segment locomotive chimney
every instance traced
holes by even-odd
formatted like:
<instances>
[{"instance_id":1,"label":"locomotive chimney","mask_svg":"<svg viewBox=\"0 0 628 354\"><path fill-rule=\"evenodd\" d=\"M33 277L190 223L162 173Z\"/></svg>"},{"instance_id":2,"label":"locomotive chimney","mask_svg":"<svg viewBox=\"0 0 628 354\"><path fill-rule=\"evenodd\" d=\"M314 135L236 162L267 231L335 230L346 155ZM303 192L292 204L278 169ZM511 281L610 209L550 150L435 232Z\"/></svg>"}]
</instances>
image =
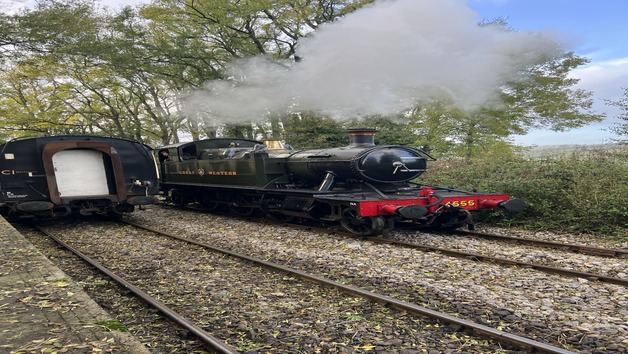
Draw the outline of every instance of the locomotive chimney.
<instances>
[{"instance_id":1,"label":"locomotive chimney","mask_svg":"<svg viewBox=\"0 0 628 354\"><path fill-rule=\"evenodd\" d=\"M375 145L374 140L374 136L377 130L372 128L352 128L347 131L349 136L350 144L349 142L349 147L366 147Z\"/></svg>"}]
</instances>

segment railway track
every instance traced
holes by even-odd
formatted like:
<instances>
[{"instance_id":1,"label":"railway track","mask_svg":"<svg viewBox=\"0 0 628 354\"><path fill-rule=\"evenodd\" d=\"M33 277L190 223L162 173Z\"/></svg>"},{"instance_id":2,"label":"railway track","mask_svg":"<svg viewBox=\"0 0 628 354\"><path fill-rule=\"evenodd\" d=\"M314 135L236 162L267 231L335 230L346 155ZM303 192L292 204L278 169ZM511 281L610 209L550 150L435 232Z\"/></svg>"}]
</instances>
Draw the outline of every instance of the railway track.
<instances>
[{"instance_id":1,"label":"railway track","mask_svg":"<svg viewBox=\"0 0 628 354\"><path fill-rule=\"evenodd\" d=\"M235 349L210 334L195 324L189 319L177 312L173 309L133 284L128 280L114 272L68 243L39 226L34 226L37 230L51 239L80 258L85 262L130 291L132 294L160 312L178 325L187 330L208 348L218 353L231 354L239 353Z\"/></svg>"},{"instance_id":2,"label":"railway track","mask_svg":"<svg viewBox=\"0 0 628 354\"><path fill-rule=\"evenodd\" d=\"M464 328L478 336L519 348L526 351L535 351L551 353L571 353L570 351L496 329L423 307L387 296L377 294L358 287L346 285L301 271L228 250L221 249L205 243L149 227L134 224L134 226L143 228L152 232L167 236L173 239L195 245L214 252L218 252L226 256L233 257L271 269L275 271L316 283L339 290L351 296L359 296L375 303L416 315L430 318ZM124 285L130 289L134 287ZM190 330L196 334L197 330Z\"/></svg>"},{"instance_id":3,"label":"railway track","mask_svg":"<svg viewBox=\"0 0 628 354\"><path fill-rule=\"evenodd\" d=\"M333 232L346 237L361 239L381 244L388 244L420 250L426 252L437 252L449 256L508 266L514 266L529 269L533 269L551 274L556 274L565 276L581 278L593 281L599 281L628 287L628 278L622 278L582 271L536 263L520 261L473 252L468 252L455 249L440 247L413 242L399 241L384 237L366 236L357 236L336 227ZM604 248L542 240L468 231L455 230L447 234L462 235L529 245L550 248L558 250L575 252L587 255L615 258L628 258L628 250ZM330 229L314 226L305 226L306 229L318 230L327 233ZM289 226L302 227L291 223Z\"/></svg>"},{"instance_id":4,"label":"railway track","mask_svg":"<svg viewBox=\"0 0 628 354\"><path fill-rule=\"evenodd\" d=\"M391 244L421 250L427 252L436 252L450 256L503 265L533 269L553 274L557 274L567 276L583 278L589 280L595 280L623 286L628 286L628 279L608 276L594 273L578 271L570 269L514 260L510 259L451 249L419 244L417 243L397 241L379 237L368 237L364 239L374 242L385 244Z\"/></svg>"},{"instance_id":5,"label":"railway track","mask_svg":"<svg viewBox=\"0 0 628 354\"><path fill-rule=\"evenodd\" d=\"M424 316L447 323L461 326L484 338L496 340L500 343L512 345L524 350L531 350L550 353L572 353L566 350L543 343L496 329L470 321L458 318L447 314L393 298L389 296L382 295L356 287L347 285L275 263L269 262L239 253L215 247L207 243L180 236L154 228L128 221L129 224L182 241L258 264L274 270L287 273L309 281L337 289L352 296L359 296L380 304L416 315Z\"/></svg>"},{"instance_id":6,"label":"railway track","mask_svg":"<svg viewBox=\"0 0 628 354\"><path fill-rule=\"evenodd\" d=\"M509 236L492 233L486 233L473 231L459 230L455 230L450 233L460 235L471 236L488 239L506 241L521 244L525 244L530 245L574 252L589 255L617 258L628 258L628 249L614 249L575 244L564 243L544 240L518 237Z\"/></svg>"},{"instance_id":7,"label":"railway track","mask_svg":"<svg viewBox=\"0 0 628 354\"><path fill-rule=\"evenodd\" d=\"M337 226L329 228L313 223L303 225L292 223L285 223L267 218L259 219L251 217L250 221L264 224L285 225L314 230L326 233L330 231L339 235L355 238L364 239L376 242L403 245L427 251L437 251L454 256L492 262L497 264L514 265L545 271L552 273L600 280L615 284L625 285L625 280L618 278L584 272L571 271L557 267L547 267L543 265L524 262L511 262L507 260L473 253L458 252L454 250L429 246L423 246L409 242L399 242L385 237L369 236L357 236ZM464 230L452 230L446 233L438 232L444 235L458 235L469 236L492 240L497 240L519 244L528 245L578 253L586 255L614 258L628 258L628 249L608 248L535 239ZM228 218L242 218L242 216L234 216L229 213L216 212L220 215ZM192 212L206 213L201 209L192 207L185 210ZM168 204L160 204L166 208L174 208ZM421 231L417 231L420 236Z\"/></svg>"}]
</instances>

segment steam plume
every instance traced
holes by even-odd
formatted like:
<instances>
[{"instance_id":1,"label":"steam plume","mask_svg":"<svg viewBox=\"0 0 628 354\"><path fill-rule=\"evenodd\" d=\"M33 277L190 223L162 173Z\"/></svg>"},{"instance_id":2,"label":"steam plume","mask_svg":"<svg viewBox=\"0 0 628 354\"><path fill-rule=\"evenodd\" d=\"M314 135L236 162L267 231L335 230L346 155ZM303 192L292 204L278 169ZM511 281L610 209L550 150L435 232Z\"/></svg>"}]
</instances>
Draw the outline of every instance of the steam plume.
<instances>
[{"instance_id":1,"label":"steam plume","mask_svg":"<svg viewBox=\"0 0 628 354\"><path fill-rule=\"evenodd\" d=\"M263 57L259 57L233 62L229 69L230 75L238 80L209 82L205 88L188 98L189 107L209 111L216 119L226 122L260 120L268 113L283 113L293 110L311 110L342 117L397 113L421 100L447 98L463 109L473 109L490 102L497 88L505 81L518 79L522 69L539 58L555 55L563 50L553 35L541 33L506 31L495 26L479 26L480 17L467 7L464 0L379 0L369 7L361 9L339 21L325 25L312 36L299 42L298 54L303 60L286 66Z\"/></svg>"}]
</instances>

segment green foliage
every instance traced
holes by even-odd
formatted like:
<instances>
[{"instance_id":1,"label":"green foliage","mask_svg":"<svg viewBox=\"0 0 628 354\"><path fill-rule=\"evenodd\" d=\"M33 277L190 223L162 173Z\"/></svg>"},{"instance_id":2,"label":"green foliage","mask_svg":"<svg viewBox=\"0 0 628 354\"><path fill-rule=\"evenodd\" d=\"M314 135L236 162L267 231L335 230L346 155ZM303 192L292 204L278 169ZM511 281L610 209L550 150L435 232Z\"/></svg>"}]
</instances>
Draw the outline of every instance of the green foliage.
<instances>
[{"instance_id":1,"label":"green foliage","mask_svg":"<svg viewBox=\"0 0 628 354\"><path fill-rule=\"evenodd\" d=\"M513 132L513 126L516 126L516 122L487 108L479 109L474 112L463 111L446 102L426 102L411 111L410 120L410 127L415 135L415 145L419 146L426 152L440 155L473 157L489 148L493 149L498 148L508 150L515 148L504 140Z\"/></svg>"},{"instance_id":2,"label":"green foliage","mask_svg":"<svg viewBox=\"0 0 628 354\"><path fill-rule=\"evenodd\" d=\"M628 148L608 151L600 150L572 153L557 157L541 159L527 159L520 156L493 154L489 152L483 157L470 160L456 159L448 159L432 163L431 170L421 178L421 183L485 192L508 193L511 197L523 199L529 206L523 213L509 215L501 212L483 215L484 220L501 220L506 223L532 227L540 227L588 232L624 232L628 218L628 205L626 197L628 193Z\"/></svg>"},{"instance_id":3,"label":"green foliage","mask_svg":"<svg viewBox=\"0 0 628 354\"><path fill-rule=\"evenodd\" d=\"M185 112L182 97L207 81L223 78L225 66L232 60L261 54L284 59L294 55L297 41L326 22L331 22L371 2L366 0L299 2L284 0L241 1L219 0L210 3L181 0L158 0L144 6L138 11L128 6L113 14L103 12L93 0L42 0L33 8L14 16L0 16L0 23L5 24L0 31L0 59L15 58L9 65L23 66L19 70L30 71L28 76L0 77L2 84L13 90L1 104L0 136L46 135L64 133L88 133L131 138L151 144L165 144L178 141L179 133L190 133L194 139L216 135L218 131L234 132L241 135L246 133L232 126L223 126L205 112ZM281 136L280 126L276 120L271 122L273 136ZM47 61L54 64L48 67L42 63Z\"/></svg>"},{"instance_id":4,"label":"green foliage","mask_svg":"<svg viewBox=\"0 0 628 354\"><path fill-rule=\"evenodd\" d=\"M337 121L327 117L320 117L306 113L294 114L286 120L286 127L285 140L291 145L296 148L320 148L344 146L348 145L348 138L346 130L342 124Z\"/></svg>"},{"instance_id":5,"label":"green foliage","mask_svg":"<svg viewBox=\"0 0 628 354\"><path fill-rule=\"evenodd\" d=\"M25 11L18 22L21 35L27 38L16 47L21 54L11 70L7 70L0 79L4 83L0 111L5 119L0 122L0 130L11 136L32 136L62 134L92 134L129 138L151 144L177 142L177 132L184 126L176 97L177 91L185 87L179 74L180 67L162 60L164 51L151 43L148 28L129 7L115 16L100 13L93 2L74 0L69 2L41 1L34 10Z\"/></svg>"},{"instance_id":6,"label":"green foliage","mask_svg":"<svg viewBox=\"0 0 628 354\"><path fill-rule=\"evenodd\" d=\"M123 332L127 332L128 328L123 324L116 320L109 320L107 321L103 321L95 323L105 328L110 331L114 331L115 330Z\"/></svg>"},{"instance_id":7,"label":"green foliage","mask_svg":"<svg viewBox=\"0 0 628 354\"><path fill-rule=\"evenodd\" d=\"M376 142L380 144L402 144L419 146L431 153L440 155L474 157L489 149L497 149L505 153L513 149L507 137L541 126L558 130L581 126L603 117L591 112L591 92L573 89L578 80L568 76L573 69L588 62L570 52L544 58L517 71L514 80L494 89L498 98L494 105L465 111L456 108L449 102L425 102L396 117L371 117L358 120L333 122L330 118L316 118L313 112L298 112L293 115L269 117L267 122L237 126L219 123L221 117L211 117L211 109L185 109L185 96L208 81L224 79L226 67L232 60L260 55L283 60L296 56L298 42L319 29L321 25L339 20L344 16L373 2L373 0L331 0L309 1L273 0L214 1L154 0L137 10L127 6L114 14L102 12L94 0L40 0L34 8L13 16L0 16L0 55L6 59L7 67L0 76L2 95L0 99L0 137L69 133L89 133L131 138L150 144L165 144L178 141L179 133L188 133L195 139L226 132L254 138L258 136L281 138L297 147L325 147L346 145L346 127L377 127ZM511 32L503 19L481 25L496 25Z\"/></svg>"},{"instance_id":8,"label":"green foliage","mask_svg":"<svg viewBox=\"0 0 628 354\"><path fill-rule=\"evenodd\" d=\"M622 122L617 123L612 129L619 137L617 140L621 142L628 143L628 88L623 88L624 92L623 97L617 101L607 100L606 101L607 104L613 106L618 107L622 112L619 117Z\"/></svg>"},{"instance_id":9,"label":"green foliage","mask_svg":"<svg viewBox=\"0 0 628 354\"><path fill-rule=\"evenodd\" d=\"M334 21L374 0L328 0L297 2L290 0L245 0L241 1L221 0L191 2L186 0L156 0L141 10L142 16L151 21L151 25L160 32L168 33L172 38L192 39L202 42L206 48L210 48L212 58L217 67L223 66L233 59L263 54L271 55L277 58L287 58L295 54L298 39L308 35L324 23Z\"/></svg>"},{"instance_id":10,"label":"green foliage","mask_svg":"<svg viewBox=\"0 0 628 354\"><path fill-rule=\"evenodd\" d=\"M593 103L592 92L573 88L580 80L569 76L572 70L589 62L586 58L577 56L572 52L566 52L555 56L547 58L530 66L522 80L510 82L500 92L502 101L505 105L505 110L495 110L494 113L500 113L515 123L513 133L522 133L533 127L546 127L553 130L562 131L602 120L605 116L591 111Z\"/></svg>"},{"instance_id":11,"label":"green foliage","mask_svg":"<svg viewBox=\"0 0 628 354\"><path fill-rule=\"evenodd\" d=\"M81 116L72 111L67 104L73 94L72 85L64 81L63 76L58 72L59 66L56 61L48 57L34 57L29 60L15 65L11 71L7 71L0 74L0 80L5 84L0 89L0 129L13 137L25 137L56 134L84 133L90 128L85 126Z\"/></svg>"},{"instance_id":12,"label":"green foliage","mask_svg":"<svg viewBox=\"0 0 628 354\"><path fill-rule=\"evenodd\" d=\"M408 113L411 128L418 135L416 145L421 146L425 151L452 156L464 156L468 158L477 156L498 142L502 142L501 149L511 149L507 143L507 138L514 134L522 134L535 126L560 131L581 126L604 119L604 115L591 112L593 101L591 92L573 88L579 80L567 76L571 71L581 65L587 64L588 60L568 52L542 59L521 71L517 80L506 82L496 90L497 101L474 110L461 110L448 101L422 102Z\"/></svg>"}]
</instances>

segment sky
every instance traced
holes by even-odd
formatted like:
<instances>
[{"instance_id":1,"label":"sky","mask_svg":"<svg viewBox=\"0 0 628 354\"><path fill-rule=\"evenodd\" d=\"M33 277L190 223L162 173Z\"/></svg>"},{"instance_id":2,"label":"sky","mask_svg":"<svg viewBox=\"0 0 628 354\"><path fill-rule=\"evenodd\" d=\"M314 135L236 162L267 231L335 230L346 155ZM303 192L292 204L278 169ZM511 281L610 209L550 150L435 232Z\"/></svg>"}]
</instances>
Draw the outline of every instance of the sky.
<instances>
[{"instance_id":1,"label":"sky","mask_svg":"<svg viewBox=\"0 0 628 354\"><path fill-rule=\"evenodd\" d=\"M521 32L530 32L555 33L565 43L568 50L573 50L576 54L590 59L590 63L572 72L572 76L580 79L579 88L594 92L594 110L598 113L605 113L609 116L605 121L565 132L554 132L546 130L533 130L527 135L514 137L513 142L522 145L593 144L607 143L613 135L607 128L617 120L618 110L605 104L604 99L617 100L622 97L622 87L628 87L628 24L624 17L628 12L628 0L455 0L463 9L457 8L452 10L452 16L459 16L464 21L468 11L474 14L476 19L491 20L497 18L504 18L511 27ZM122 5L135 5L149 2L149 0L100 0L101 4L118 10ZM316 67L316 57L309 62L312 72ZM450 90L457 82L452 80L450 86L445 85L445 90ZM486 68L479 65L472 70L480 72ZM482 58L481 53L476 52L476 58ZM353 21L360 21L360 17L356 16ZM361 19L368 22L368 15ZM516 37L513 43L519 47ZM437 21L431 27L440 25ZM416 75L426 73L416 71ZM410 0L397 0L406 3ZM419 31L421 26L413 29ZM390 89L383 86L382 90ZM391 22L394 27L398 24ZM411 0L418 2L424 0Z\"/></svg>"},{"instance_id":2,"label":"sky","mask_svg":"<svg viewBox=\"0 0 628 354\"><path fill-rule=\"evenodd\" d=\"M579 87L594 92L594 109L598 112L607 114L608 118L603 122L561 133L541 130L534 130L525 136L514 138L515 143L526 145L585 144L599 144L607 142L614 135L607 131L608 126L618 121L617 117L621 112L605 104L603 99L617 100L622 97L622 88L628 88L628 22L625 17L628 12L628 1L624 0L469 0L467 5L484 19L505 18L512 27L518 30L553 30L561 33L573 42L572 50L578 55L590 59L589 64L576 70L572 75L580 80Z\"/></svg>"}]
</instances>

